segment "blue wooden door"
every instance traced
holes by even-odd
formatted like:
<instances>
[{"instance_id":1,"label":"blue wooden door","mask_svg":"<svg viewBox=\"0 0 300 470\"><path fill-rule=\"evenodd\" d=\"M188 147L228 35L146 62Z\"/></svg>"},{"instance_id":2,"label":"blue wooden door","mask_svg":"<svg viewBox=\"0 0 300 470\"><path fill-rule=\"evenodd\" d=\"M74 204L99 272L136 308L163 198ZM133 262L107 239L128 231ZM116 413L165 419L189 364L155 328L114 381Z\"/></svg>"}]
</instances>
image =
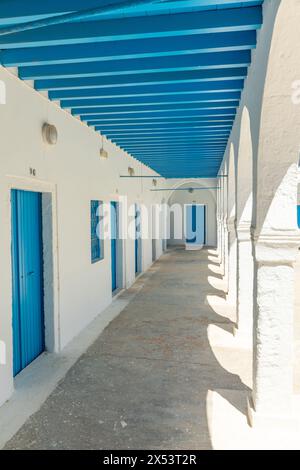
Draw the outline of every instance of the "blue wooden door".
<instances>
[{"instance_id":1,"label":"blue wooden door","mask_svg":"<svg viewBox=\"0 0 300 470\"><path fill-rule=\"evenodd\" d=\"M297 220L298 226L300 229L300 205L298 205L297 208Z\"/></svg>"},{"instance_id":2,"label":"blue wooden door","mask_svg":"<svg viewBox=\"0 0 300 470\"><path fill-rule=\"evenodd\" d=\"M137 204L135 206L135 273L137 274L141 271L140 264L140 238L141 234L140 233L141 229L140 224L140 210Z\"/></svg>"},{"instance_id":3,"label":"blue wooden door","mask_svg":"<svg viewBox=\"0 0 300 470\"><path fill-rule=\"evenodd\" d=\"M191 204L193 205L186 205L186 243L200 245L204 245L206 241L205 238L205 234L206 230L205 229L205 206L203 205Z\"/></svg>"},{"instance_id":4,"label":"blue wooden door","mask_svg":"<svg viewBox=\"0 0 300 470\"><path fill-rule=\"evenodd\" d=\"M43 300L43 267L42 244L42 226L41 193L17 190L13 190L11 194L12 220L12 275L13 307L13 365L14 377L44 351L44 323Z\"/></svg>"},{"instance_id":5,"label":"blue wooden door","mask_svg":"<svg viewBox=\"0 0 300 470\"><path fill-rule=\"evenodd\" d=\"M112 291L115 291L117 288L117 248L118 226L118 207L116 202L111 202L111 267L112 287Z\"/></svg>"}]
</instances>

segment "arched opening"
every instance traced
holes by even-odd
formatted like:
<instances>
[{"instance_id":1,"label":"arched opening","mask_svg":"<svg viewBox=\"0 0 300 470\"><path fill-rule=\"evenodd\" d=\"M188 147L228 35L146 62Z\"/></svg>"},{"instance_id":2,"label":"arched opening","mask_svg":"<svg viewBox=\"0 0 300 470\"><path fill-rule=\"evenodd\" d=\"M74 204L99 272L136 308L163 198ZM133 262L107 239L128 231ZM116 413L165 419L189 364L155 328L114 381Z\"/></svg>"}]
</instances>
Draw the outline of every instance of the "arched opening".
<instances>
[{"instance_id":1,"label":"arched opening","mask_svg":"<svg viewBox=\"0 0 300 470\"><path fill-rule=\"evenodd\" d=\"M216 201L217 191L217 185L215 181L211 182L211 180L207 182L187 181L173 188L168 199L169 218L169 227L168 246L185 246L186 242L185 217L185 208L189 205L201 205L205 206L205 245L211 247L216 247L217 241Z\"/></svg>"},{"instance_id":2,"label":"arched opening","mask_svg":"<svg viewBox=\"0 0 300 470\"><path fill-rule=\"evenodd\" d=\"M236 207L237 250L237 333L247 346L252 347L253 315L253 258L252 251L251 230L253 202L253 183L252 176L253 154L250 115L247 107L245 106L242 112L240 128L240 135L237 161L236 184L236 192L237 196Z\"/></svg>"}]
</instances>

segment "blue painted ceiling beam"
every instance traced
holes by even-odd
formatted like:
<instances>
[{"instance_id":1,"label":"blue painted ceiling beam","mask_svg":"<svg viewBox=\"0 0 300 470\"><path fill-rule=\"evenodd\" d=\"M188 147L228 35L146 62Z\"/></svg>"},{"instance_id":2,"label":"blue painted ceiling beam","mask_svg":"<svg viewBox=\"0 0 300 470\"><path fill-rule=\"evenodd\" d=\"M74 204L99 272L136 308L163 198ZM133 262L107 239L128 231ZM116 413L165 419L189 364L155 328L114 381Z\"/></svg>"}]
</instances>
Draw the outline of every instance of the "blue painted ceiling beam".
<instances>
[{"instance_id":1,"label":"blue painted ceiling beam","mask_svg":"<svg viewBox=\"0 0 300 470\"><path fill-rule=\"evenodd\" d=\"M214 130L194 128L190 129L183 129L179 128L175 129L163 129L159 130L157 129L149 130L132 131L134 130L126 131L105 131L105 135L108 137L113 136L117 137L118 136L129 136L127 137L133 136L160 135L164 134L165 135L170 135L174 134L178 135L184 133L187 135L192 134L202 136L220 136L229 135L231 127L223 129L212 129Z\"/></svg>"},{"instance_id":2,"label":"blue painted ceiling beam","mask_svg":"<svg viewBox=\"0 0 300 470\"><path fill-rule=\"evenodd\" d=\"M145 145L127 145L127 151L144 151L151 150L157 151L161 150L166 151L170 150L172 151L180 149L188 149L190 150L195 149L200 152L214 152L221 151L225 149L225 144L220 145L208 146L203 145L202 147L199 143L191 143L183 142L179 143L174 142L175 143L168 143L158 146L160 145L143 144Z\"/></svg>"},{"instance_id":3,"label":"blue painted ceiling beam","mask_svg":"<svg viewBox=\"0 0 300 470\"><path fill-rule=\"evenodd\" d=\"M190 109L194 107L207 109L212 108L212 109L221 108L225 109L229 107L237 107L239 104L239 99L208 100L194 99L189 99L185 98L185 99L159 101L151 103L134 103L117 105L119 104L106 104L108 103L101 104L101 101L91 104L86 102L82 103L71 104L63 102L62 104L62 108L72 108L73 114L84 114L89 112L91 114L103 110L103 109L108 112L113 111L116 109L122 111L132 111L149 110L162 109L176 109L182 105L192 105L185 108L186 109Z\"/></svg>"},{"instance_id":4,"label":"blue painted ceiling beam","mask_svg":"<svg viewBox=\"0 0 300 470\"><path fill-rule=\"evenodd\" d=\"M89 126L93 126L101 128L104 133L106 128L114 127L115 130L119 128L124 129L129 129L133 127L137 130L143 128L147 125L152 125L152 124L156 127L161 126L163 127L173 125L179 125L186 124L197 125L218 124L233 125L233 118L227 120L225 119L221 121L201 121L196 119L186 120L172 121L174 122L168 120L164 121L158 121L139 122L135 123L131 122L131 123L126 122L122 125L121 123L117 122L110 122L112 123L97 121L88 121L87 124Z\"/></svg>"},{"instance_id":5,"label":"blue painted ceiling beam","mask_svg":"<svg viewBox=\"0 0 300 470\"><path fill-rule=\"evenodd\" d=\"M123 74L127 75L129 74L167 72L175 72L195 70L219 69L237 67L247 67L251 62L251 55L250 51L236 51L232 52L227 52L205 53L190 55L182 55L169 57L167 61L165 58L158 57L143 59L131 59L111 61L99 61L84 63L57 65L51 65L24 67L19 67L19 77L23 79L60 78L109 76Z\"/></svg>"},{"instance_id":6,"label":"blue painted ceiling beam","mask_svg":"<svg viewBox=\"0 0 300 470\"><path fill-rule=\"evenodd\" d=\"M177 83L184 82L191 80L206 81L244 79L247 75L247 67L233 67L229 68L219 68L196 70L190 70L168 71L163 72L157 71L146 73L132 73L113 75L105 75L92 77L90 76L82 77L73 75L72 77L62 76L51 77L43 76L35 76L26 72L27 68L21 68L19 72L19 78L28 80L35 79L38 83L43 80L47 83L58 81L57 86L67 80L71 84L70 79L74 80L74 83L91 84L95 83L98 87L105 86L111 87L116 86L126 86L131 84L136 86L140 84L160 83L177 82ZM47 90L51 88L51 86L46 85Z\"/></svg>"},{"instance_id":7,"label":"blue painted ceiling beam","mask_svg":"<svg viewBox=\"0 0 300 470\"><path fill-rule=\"evenodd\" d=\"M87 122L83 116L82 121L86 121L86 124L92 126L100 125L101 123L106 124L119 124L120 126L128 124L134 124L138 125L140 124L155 123L159 124L159 123L186 122L209 122L207 123L216 122L228 122L233 123L234 119L234 115L230 116L201 116L193 115L189 116L188 114L185 116L170 116L166 115L162 116L155 116L148 118L142 117L138 119L129 117L130 118L121 118L119 122L116 118L111 119L98 117L91 121L88 118Z\"/></svg>"},{"instance_id":8,"label":"blue painted ceiling beam","mask_svg":"<svg viewBox=\"0 0 300 470\"><path fill-rule=\"evenodd\" d=\"M202 177L206 176L208 178L215 178L218 172L218 166L220 166L220 163L215 165L212 167L206 165L202 165L196 166L192 165L188 162L185 164L180 165L178 164L172 165L172 162L168 162L168 166L162 166L154 162L153 164L145 163L160 175L169 178L192 178L193 176L198 177L196 176ZM173 171L169 169L174 167L175 165L178 169Z\"/></svg>"},{"instance_id":9,"label":"blue painted ceiling beam","mask_svg":"<svg viewBox=\"0 0 300 470\"><path fill-rule=\"evenodd\" d=\"M43 0L43 2L38 2L35 0L15 0L2 0L0 6L0 24L17 24L25 22L34 21L38 19L69 13L82 9L82 0ZM84 8L95 8L99 6L99 0L85 0L84 4ZM119 0L102 0L103 4L115 3L119 2Z\"/></svg>"},{"instance_id":10,"label":"blue painted ceiling beam","mask_svg":"<svg viewBox=\"0 0 300 470\"><path fill-rule=\"evenodd\" d=\"M178 150L170 150L172 151L165 150L160 153L154 154L134 150L128 151L128 154L133 156L138 159L142 158L146 161L152 158L154 162L164 161L166 163L171 160L175 162L179 163L186 160L186 155L189 155L189 161L201 160L206 162L215 163L220 163L222 160L224 151L213 155L209 154L202 154L197 152L197 149L181 148L176 149Z\"/></svg>"},{"instance_id":11,"label":"blue painted ceiling beam","mask_svg":"<svg viewBox=\"0 0 300 470\"><path fill-rule=\"evenodd\" d=\"M170 174L170 168L176 167L178 171L172 170L180 173L183 169L187 172L193 172L193 170L198 170L200 175L202 174L201 170L212 171L218 169L222 160L222 159L212 163L205 162L201 162L197 163L190 160L187 157L183 160L178 162L170 158L165 164L159 163L159 161L153 161L153 164L150 160L145 160L145 164L152 167L154 170L159 169L158 173L163 176L166 174Z\"/></svg>"},{"instance_id":12,"label":"blue painted ceiling beam","mask_svg":"<svg viewBox=\"0 0 300 470\"><path fill-rule=\"evenodd\" d=\"M149 37L161 37L190 35L204 33L212 33L255 30L262 26L262 12L261 7L250 7L242 8L206 11L187 13L174 14L170 17L163 15L156 16L154 22L152 17L125 18L101 21L91 21L81 22L79 28L77 23L69 23L47 27L35 30L27 31L0 37L0 49L6 49L43 46L54 46L70 44L91 43L116 40L141 39Z\"/></svg>"},{"instance_id":13,"label":"blue painted ceiling beam","mask_svg":"<svg viewBox=\"0 0 300 470\"><path fill-rule=\"evenodd\" d=\"M17 24L58 15L71 13L83 9L83 4L82 0L43 0L43 2L38 2L35 0L9 0L2 0L0 7L0 25L4 25ZM188 10L197 10L223 8L238 8L242 6L252 6L261 4L263 1L245 0L241 1L237 0L174 0L169 2L151 3L148 5L131 8L123 8L116 11L104 13L99 16L104 18L111 17L140 15L144 12L148 14L162 14L176 11L177 12ZM85 0L84 5L85 10L99 7L99 0ZM121 0L100 0L103 5L117 3Z\"/></svg>"},{"instance_id":14,"label":"blue painted ceiling beam","mask_svg":"<svg viewBox=\"0 0 300 470\"><path fill-rule=\"evenodd\" d=\"M193 115L197 116L201 111L193 110L189 111L174 111L169 113L170 117L175 116L178 114L178 116L185 117L193 117ZM212 113L215 113L215 116L213 114L213 117L217 117L223 116L225 117L229 116L234 119L235 115L235 113L230 110L226 110L219 112L216 111L218 110L213 110ZM95 119L97 119L100 117L97 115L94 115L90 116L80 117L83 122ZM225 111L230 111L230 114L225 114ZM203 113L208 113L208 109L207 111L203 111ZM211 117L211 114L208 114L207 117ZM103 117L100 116L102 120ZM114 115L112 116L116 116L118 115ZM156 116L157 118L157 113Z\"/></svg>"},{"instance_id":15,"label":"blue painted ceiling beam","mask_svg":"<svg viewBox=\"0 0 300 470\"><path fill-rule=\"evenodd\" d=\"M190 160L186 157L183 161L177 161L172 159L168 160L165 165L160 164L159 161L153 161L153 168L152 166L152 162L147 160L144 162L149 166L151 166L154 170L155 168L154 164L159 169L158 173L162 175L164 174L163 171L169 171L169 168L175 166L182 171L182 167L184 167L186 171L192 171L197 169L199 171L204 170L210 171L218 169L222 160L220 159L212 164L206 163L208 162L204 162L198 164Z\"/></svg>"},{"instance_id":16,"label":"blue painted ceiling beam","mask_svg":"<svg viewBox=\"0 0 300 470\"><path fill-rule=\"evenodd\" d=\"M142 111L135 113L135 116L143 118L154 116L157 120L157 117L188 117L196 116L203 117L223 117L223 116L227 117L229 116L234 118L236 113L236 109L230 108L232 109L216 109L200 110L196 109L184 110L171 110L161 111L159 114L155 111L150 113L148 112ZM102 114L91 114L84 116L80 116L82 121L88 121L96 119L103 118ZM118 118L119 114L117 113L115 114L110 114L104 118L106 121L106 117ZM125 118L134 116L131 114L125 114L123 117Z\"/></svg>"},{"instance_id":17,"label":"blue painted ceiling beam","mask_svg":"<svg viewBox=\"0 0 300 470\"><path fill-rule=\"evenodd\" d=\"M143 144L150 146L153 142L161 143L167 146L171 141L175 144L180 144L185 142L188 140L184 136L180 135L179 136L175 136L170 139L169 136L163 137L165 136L155 136L155 138L147 138L139 140L136 142ZM214 144L222 144L226 146L227 143L226 136L217 138L215 137L205 137L191 136L190 134L189 139L193 144L197 144L199 148L203 148L208 142ZM135 141L131 140L125 140L121 137L115 138L111 137L111 142L125 149L131 145L135 143Z\"/></svg>"},{"instance_id":18,"label":"blue painted ceiling beam","mask_svg":"<svg viewBox=\"0 0 300 470\"><path fill-rule=\"evenodd\" d=\"M185 141L180 142L176 142L169 141L171 142L148 144L150 143L133 143L127 145L127 149L145 149L149 148L154 149L163 149L182 148L180 147L188 148L192 148L194 147L201 151L203 149L208 150L206 149L212 150L225 149L226 144L222 143L218 144L216 143L212 144L206 143L201 146L198 141L194 142L193 141L189 142Z\"/></svg>"},{"instance_id":19,"label":"blue painted ceiling beam","mask_svg":"<svg viewBox=\"0 0 300 470\"><path fill-rule=\"evenodd\" d=\"M121 139L117 139L117 140L112 139L112 142L124 149L124 151L127 151L130 147L133 143L132 141L122 141ZM199 149L206 148L204 147L206 143L206 142L199 140L198 141L195 137L194 140L190 135L190 139L194 141L193 142L193 145L197 145L198 150ZM182 145L186 142L186 138L185 140L176 139L172 139L174 145L179 144L177 145ZM216 144L221 143L225 146L223 147L226 148L226 138L223 138L223 140L216 140L214 141ZM170 144L170 139L167 140L162 140L161 142L163 145L162 149L163 148L168 145L169 142ZM148 148L151 148L151 142L148 141L144 142L140 142L148 146ZM156 148L155 146L152 148ZM159 140L156 141L159 142Z\"/></svg>"},{"instance_id":20,"label":"blue painted ceiling beam","mask_svg":"<svg viewBox=\"0 0 300 470\"><path fill-rule=\"evenodd\" d=\"M164 96L195 93L216 93L240 91L244 88L244 80L237 79L235 80L214 81L204 82L175 83L146 85L137 87L133 85L110 88L81 88L59 89L53 91L49 91L49 98L54 100L61 99L117 98L134 97L138 98L148 96ZM35 83L36 89L37 87L37 83ZM38 88L44 90L45 88Z\"/></svg>"},{"instance_id":21,"label":"blue painted ceiling beam","mask_svg":"<svg viewBox=\"0 0 300 470\"><path fill-rule=\"evenodd\" d=\"M256 30L252 30L241 32L231 32L215 34L204 34L180 37L141 39L138 41L119 41L90 44L81 44L66 46L54 47L41 47L31 48L11 49L0 51L0 63L7 67L24 66L69 64L93 62L99 60L103 62L130 59L137 59L159 57L169 57L173 56L213 52L224 52L248 50L255 48L256 44Z\"/></svg>"},{"instance_id":22,"label":"blue painted ceiling beam","mask_svg":"<svg viewBox=\"0 0 300 470\"><path fill-rule=\"evenodd\" d=\"M103 129L112 127L116 129L120 128L125 130L132 128L139 130L148 126L155 127L163 127L174 126L179 127L189 125L200 125L204 126L221 125L233 125L233 118L221 121L202 121L195 119L176 121L175 122L169 121L159 121L137 122L139 123L131 122L124 122L123 124L119 122L111 122L113 123L94 121L89 121L86 123L90 126L95 126Z\"/></svg>"},{"instance_id":23,"label":"blue painted ceiling beam","mask_svg":"<svg viewBox=\"0 0 300 470\"><path fill-rule=\"evenodd\" d=\"M111 88L131 85L136 87L153 84L185 83L194 82L220 81L229 80L242 80L246 78L248 70L246 67L240 68L219 69L179 72L171 72L144 74L133 74L96 77L75 77L71 79L39 79L35 81L35 86L37 90L65 89L76 88L89 88L93 87L98 88Z\"/></svg>"},{"instance_id":24,"label":"blue painted ceiling beam","mask_svg":"<svg viewBox=\"0 0 300 470\"><path fill-rule=\"evenodd\" d=\"M188 102L223 102L236 100L240 100L241 96L241 92L226 92L222 93L197 93L185 95L186 94L177 94L165 96L136 97L114 98L110 98L70 99L61 100L60 104L62 108L88 107L111 106L126 106L130 105L139 106L145 106L157 104Z\"/></svg>"},{"instance_id":25,"label":"blue painted ceiling beam","mask_svg":"<svg viewBox=\"0 0 300 470\"><path fill-rule=\"evenodd\" d=\"M199 153L195 147L194 149L188 148L180 147L176 149L163 149L159 154L159 152L152 154L143 150L136 150L134 149L126 151L130 154L137 156L142 155L144 159L150 157L156 158L161 157L159 156L164 155L168 158L178 158L184 152L188 152L191 156L196 153L197 158L201 159L206 158L210 160L214 158L218 160L223 157L223 151L214 154L208 153Z\"/></svg>"},{"instance_id":26,"label":"blue painted ceiling beam","mask_svg":"<svg viewBox=\"0 0 300 470\"><path fill-rule=\"evenodd\" d=\"M178 116L172 117L164 116L157 116L148 118L146 117L138 119L132 118L110 119L107 118L103 119L100 117L96 119L87 121L87 125L101 125L108 126L114 124L119 126L136 125L138 129L139 125L149 124L147 123L161 124L172 123L177 124L190 122L201 123L214 123L233 122L235 117L231 116L191 116L182 117Z\"/></svg>"},{"instance_id":27,"label":"blue painted ceiling beam","mask_svg":"<svg viewBox=\"0 0 300 470\"><path fill-rule=\"evenodd\" d=\"M126 139L120 138L117 139L111 138L111 142L122 147L128 147L133 144L141 144L145 145L150 146L155 143L164 145L168 145L170 142L169 136L166 137L160 136L153 138L143 138L135 140ZM189 142L197 145L201 148L208 143L217 145L218 144L222 144L226 147L227 142L226 137L213 138L209 137L208 138L196 136L189 136ZM172 136L171 142L174 144L186 143L187 139L183 136L179 135L180 136Z\"/></svg>"},{"instance_id":28,"label":"blue painted ceiling beam","mask_svg":"<svg viewBox=\"0 0 300 470\"><path fill-rule=\"evenodd\" d=\"M204 153L206 149L205 148L198 145L193 147L186 146L185 147L183 143L181 146L179 145L172 147L161 147L161 152L172 152L176 154L177 153L183 150L192 151L196 150L196 151L201 152L199 154L200 156L202 151L203 153L201 154L205 154ZM125 151L129 153L139 153L143 152L143 154L148 150L144 148L138 149L140 148L128 147ZM220 153L223 154L224 150L223 148L220 148ZM152 146L149 146L148 152L151 147ZM208 152L211 149L207 149ZM206 154L213 155L209 153L208 153ZM199 147L201 150L199 151Z\"/></svg>"},{"instance_id":29,"label":"blue painted ceiling beam","mask_svg":"<svg viewBox=\"0 0 300 470\"><path fill-rule=\"evenodd\" d=\"M216 153L212 154L210 153L200 152L196 149L190 149L188 148L184 150L178 148L178 151L171 150L169 151L165 150L151 154L151 151L143 152L136 151L132 154L139 157L143 155L143 158L150 158L152 157L157 159L164 156L168 159L175 159L175 158L179 160L189 156L189 160L194 161L198 164L201 160L207 163L214 163L222 159L223 152ZM194 156L196 156L198 160L195 161Z\"/></svg>"},{"instance_id":30,"label":"blue painted ceiling beam","mask_svg":"<svg viewBox=\"0 0 300 470\"><path fill-rule=\"evenodd\" d=\"M125 133L129 133L133 131L141 132L141 130L146 131L162 130L171 129L197 129L204 130L202 129L213 130L227 130L232 128L232 124L210 125L200 125L188 123L189 124L179 125L181 126L171 125L143 126L137 129L134 126L125 128L120 128L110 127L105 129L101 126L95 126L95 130L107 133L108 132Z\"/></svg>"},{"instance_id":31,"label":"blue painted ceiling beam","mask_svg":"<svg viewBox=\"0 0 300 470\"><path fill-rule=\"evenodd\" d=\"M72 114L76 116L77 115L83 116L84 115L92 115L96 114L101 115L106 115L120 113L118 114L151 113L157 112L158 114L166 111L170 111L174 110L178 111L197 110L235 110L239 105L239 101L230 101L226 102L189 103L161 104L163 105L148 105L146 111L144 107L142 112L141 107L137 106L101 106L93 108L84 107L80 108L76 108L72 109Z\"/></svg>"},{"instance_id":32,"label":"blue painted ceiling beam","mask_svg":"<svg viewBox=\"0 0 300 470\"><path fill-rule=\"evenodd\" d=\"M131 137L133 136L120 136L116 138L112 137L110 139L112 142L122 146L122 145L143 144L147 145L158 144L165 144L187 142L186 136L180 134L176 135L172 135L172 139L167 133L166 135L154 136L156 135L144 136L137 136L136 140ZM195 134L197 135L189 135L189 143L196 143L201 146L208 144L212 145L216 144L222 144L226 145L226 137L214 135L215 136L205 136Z\"/></svg>"},{"instance_id":33,"label":"blue painted ceiling beam","mask_svg":"<svg viewBox=\"0 0 300 470\"><path fill-rule=\"evenodd\" d=\"M171 160L165 167L156 162L151 163L151 167L148 161L146 164L160 175L162 176L166 176L170 178L191 178L194 176L202 176L206 175L208 178L210 174L210 178L216 177L218 170L219 165L220 167L220 162L212 166L206 165L205 164L199 165L193 165L187 161L181 165L175 162L173 165ZM169 169L174 167L175 165L178 169L173 171Z\"/></svg>"},{"instance_id":34,"label":"blue painted ceiling beam","mask_svg":"<svg viewBox=\"0 0 300 470\"><path fill-rule=\"evenodd\" d=\"M208 132L210 131L203 132L198 130L177 130L179 131L174 130L158 131L138 133L136 134L144 137L151 136L155 137L165 135L171 138L173 134L177 135L181 134L187 136L193 135L194 136L204 136L213 138L218 135L220 137L227 137L230 135L230 131L226 131L218 132L220 131ZM111 133L106 131L105 135L109 138L116 138L128 135L130 134L123 133L125 134L115 132ZM134 137L134 133L131 135Z\"/></svg>"}]
</instances>

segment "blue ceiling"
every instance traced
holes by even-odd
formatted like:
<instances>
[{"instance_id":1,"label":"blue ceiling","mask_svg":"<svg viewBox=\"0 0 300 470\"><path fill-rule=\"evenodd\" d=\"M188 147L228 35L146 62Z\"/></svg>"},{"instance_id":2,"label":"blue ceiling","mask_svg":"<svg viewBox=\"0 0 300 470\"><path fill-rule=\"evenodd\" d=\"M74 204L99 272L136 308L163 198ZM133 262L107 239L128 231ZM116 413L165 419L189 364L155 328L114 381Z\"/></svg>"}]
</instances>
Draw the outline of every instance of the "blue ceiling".
<instances>
[{"instance_id":1,"label":"blue ceiling","mask_svg":"<svg viewBox=\"0 0 300 470\"><path fill-rule=\"evenodd\" d=\"M50 100L60 100L60 104L135 157L166 178L213 177L217 175L235 117L251 58L251 50L256 47L256 34L262 23L262 1L209 0L92 0L11 0L1 0L0 5L0 63L5 67L19 67L19 78L33 81L37 90L48 90Z\"/></svg>"}]
</instances>

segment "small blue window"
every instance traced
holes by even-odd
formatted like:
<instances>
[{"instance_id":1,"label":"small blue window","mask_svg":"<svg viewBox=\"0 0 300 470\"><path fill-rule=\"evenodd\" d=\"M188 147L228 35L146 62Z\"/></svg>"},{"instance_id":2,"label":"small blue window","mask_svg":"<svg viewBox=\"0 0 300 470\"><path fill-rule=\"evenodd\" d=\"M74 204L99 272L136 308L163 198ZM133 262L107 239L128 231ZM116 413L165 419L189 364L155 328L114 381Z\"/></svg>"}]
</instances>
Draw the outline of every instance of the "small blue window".
<instances>
[{"instance_id":1,"label":"small blue window","mask_svg":"<svg viewBox=\"0 0 300 470\"><path fill-rule=\"evenodd\" d=\"M102 211L102 202L100 201L92 200L90 208L91 216L91 262L94 263L104 258L104 252L102 232L102 222L103 218L101 213Z\"/></svg>"},{"instance_id":2,"label":"small blue window","mask_svg":"<svg viewBox=\"0 0 300 470\"><path fill-rule=\"evenodd\" d=\"M300 229L300 205L298 205L297 208L297 218L298 226Z\"/></svg>"}]
</instances>

